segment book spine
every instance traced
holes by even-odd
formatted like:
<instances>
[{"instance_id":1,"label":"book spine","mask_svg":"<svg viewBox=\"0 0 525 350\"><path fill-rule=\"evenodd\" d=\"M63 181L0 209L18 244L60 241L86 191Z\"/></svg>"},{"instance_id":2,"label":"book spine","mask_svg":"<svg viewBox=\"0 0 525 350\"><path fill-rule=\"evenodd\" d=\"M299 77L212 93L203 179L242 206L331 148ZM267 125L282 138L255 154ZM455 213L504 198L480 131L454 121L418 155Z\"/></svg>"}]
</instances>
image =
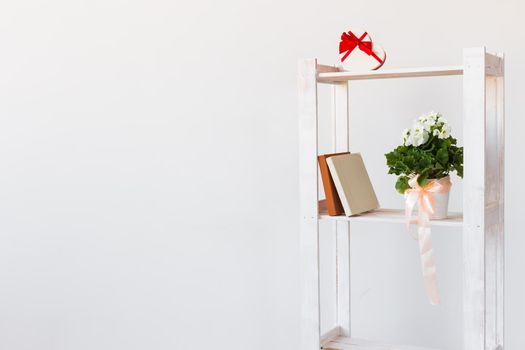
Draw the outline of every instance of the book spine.
<instances>
[{"instance_id":1,"label":"book spine","mask_svg":"<svg viewBox=\"0 0 525 350\"><path fill-rule=\"evenodd\" d=\"M344 189L338 175L334 165L332 159L328 158L327 161L328 166L338 194L346 216L351 216L352 212L344 191Z\"/></svg>"}]
</instances>

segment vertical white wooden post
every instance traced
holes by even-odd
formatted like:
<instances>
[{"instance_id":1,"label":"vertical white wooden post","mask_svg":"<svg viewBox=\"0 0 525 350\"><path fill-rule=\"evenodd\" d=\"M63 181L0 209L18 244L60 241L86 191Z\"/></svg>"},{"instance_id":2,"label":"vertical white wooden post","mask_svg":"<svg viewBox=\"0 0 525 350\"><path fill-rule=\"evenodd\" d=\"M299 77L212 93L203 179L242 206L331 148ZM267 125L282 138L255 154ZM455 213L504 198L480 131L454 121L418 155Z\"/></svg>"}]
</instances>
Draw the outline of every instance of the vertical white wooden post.
<instances>
[{"instance_id":1,"label":"vertical white wooden post","mask_svg":"<svg viewBox=\"0 0 525 350\"><path fill-rule=\"evenodd\" d=\"M485 344L487 348L494 349L496 345L496 319L497 307L496 303L497 293L497 273L496 269L497 239L499 208L497 203L499 188L499 174L498 149L497 145L498 141L497 114L497 77L491 76L486 76L486 122L485 147L485 177L486 175L485 191L485 279L486 337ZM489 56L487 53L487 64L489 64Z\"/></svg>"},{"instance_id":2,"label":"vertical white wooden post","mask_svg":"<svg viewBox=\"0 0 525 350\"><path fill-rule=\"evenodd\" d=\"M300 213L301 217L300 230L301 270L301 312L302 324L300 350L319 350L320 344L320 312L319 289L319 239L318 216L318 181L317 158L318 147L317 142L318 115L317 110L317 62L314 58L300 61L299 66L299 102L300 160L299 168L300 174Z\"/></svg>"},{"instance_id":3,"label":"vertical white wooden post","mask_svg":"<svg viewBox=\"0 0 525 350\"><path fill-rule=\"evenodd\" d=\"M485 220L486 230L485 235L486 241L486 347L492 349L503 348L503 285L504 281L503 238L504 219L503 215L504 203L504 119L503 98L504 61L502 56L486 54L486 71L488 75L486 79L486 132L485 136L486 150L486 157L485 161L486 171Z\"/></svg>"},{"instance_id":4,"label":"vertical white wooden post","mask_svg":"<svg viewBox=\"0 0 525 350\"><path fill-rule=\"evenodd\" d=\"M464 266L464 349L469 350L503 349L503 223L504 125L503 96L503 58L486 53L484 48L464 50L464 143L465 147L464 172L464 233L463 244Z\"/></svg>"},{"instance_id":5,"label":"vertical white wooden post","mask_svg":"<svg viewBox=\"0 0 525 350\"><path fill-rule=\"evenodd\" d=\"M504 173L505 137L505 122L504 99L504 86L505 64L503 52L496 55L500 62L500 74L497 78L496 88L497 90L496 98L497 110L497 135L498 139L497 150L499 166L499 177L498 182L499 190L498 207L499 211L498 216L497 243L496 261L497 267L496 269L497 273L496 280L497 288L496 303L497 307L496 322L496 342L503 350L504 346L504 191Z\"/></svg>"},{"instance_id":6,"label":"vertical white wooden post","mask_svg":"<svg viewBox=\"0 0 525 350\"><path fill-rule=\"evenodd\" d=\"M350 337L350 325L351 321L350 316L350 241L349 222L338 221L334 223L336 239L336 291L337 295L336 297L337 307L336 305L337 318L336 322L339 327L340 335ZM348 97L348 82L334 84L332 87L333 107L333 152L344 152L349 150L349 120Z\"/></svg>"},{"instance_id":7,"label":"vertical white wooden post","mask_svg":"<svg viewBox=\"0 0 525 350\"><path fill-rule=\"evenodd\" d=\"M485 48L464 49L464 71L463 84L464 106L463 120L464 130L464 195L463 206L464 214L463 251L464 269L463 274L464 284L463 288L464 300L464 350L485 350L485 191Z\"/></svg>"}]
</instances>

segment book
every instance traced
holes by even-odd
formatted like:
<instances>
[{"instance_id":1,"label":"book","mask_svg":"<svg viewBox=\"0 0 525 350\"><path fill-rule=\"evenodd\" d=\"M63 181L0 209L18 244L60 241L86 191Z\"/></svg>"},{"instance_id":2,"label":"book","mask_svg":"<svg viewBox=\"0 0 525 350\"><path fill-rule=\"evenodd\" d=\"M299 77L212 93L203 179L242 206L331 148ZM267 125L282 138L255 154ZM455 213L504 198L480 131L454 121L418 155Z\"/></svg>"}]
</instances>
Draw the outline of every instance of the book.
<instances>
[{"instance_id":1,"label":"book","mask_svg":"<svg viewBox=\"0 0 525 350\"><path fill-rule=\"evenodd\" d=\"M318 156L319 167L324 190L326 198L325 204L326 204L328 215L333 216L344 215L344 209L341 202L327 164L327 158L338 155L350 154L350 152L342 152L340 153L326 154Z\"/></svg>"},{"instance_id":2,"label":"book","mask_svg":"<svg viewBox=\"0 0 525 350\"><path fill-rule=\"evenodd\" d=\"M351 216L379 208L379 203L367 172L362 158L359 153L346 154L331 156L326 159L328 167L346 216Z\"/></svg>"}]
</instances>

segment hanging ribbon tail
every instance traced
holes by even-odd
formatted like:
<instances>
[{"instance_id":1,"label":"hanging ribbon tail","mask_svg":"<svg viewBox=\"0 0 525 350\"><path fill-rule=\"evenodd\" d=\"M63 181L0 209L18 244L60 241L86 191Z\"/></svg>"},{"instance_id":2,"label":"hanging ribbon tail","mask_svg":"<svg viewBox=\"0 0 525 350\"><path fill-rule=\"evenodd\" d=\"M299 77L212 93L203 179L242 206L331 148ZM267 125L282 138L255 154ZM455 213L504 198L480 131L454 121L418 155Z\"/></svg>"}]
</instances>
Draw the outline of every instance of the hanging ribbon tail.
<instances>
[{"instance_id":1,"label":"hanging ribbon tail","mask_svg":"<svg viewBox=\"0 0 525 350\"><path fill-rule=\"evenodd\" d=\"M419 186L417 180L419 176L415 176L408 181L411 188L406 191L405 213L407 220L408 229L411 234L410 227L412 213L417 201L418 204L418 217L417 222L418 226L416 239L418 240L424 285L426 290L429 301L432 305L436 305L440 304L440 295L437 283L437 275L432 242L431 238L430 217L435 211L435 202L432 194L438 192L449 189L447 187L435 181L424 187Z\"/></svg>"},{"instance_id":2,"label":"hanging ribbon tail","mask_svg":"<svg viewBox=\"0 0 525 350\"><path fill-rule=\"evenodd\" d=\"M430 227L423 226L418 228L419 246L424 284L429 301L432 305L436 305L440 304L440 295L438 287L436 269L431 238L431 232Z\"/></svg>"}]
</instances>

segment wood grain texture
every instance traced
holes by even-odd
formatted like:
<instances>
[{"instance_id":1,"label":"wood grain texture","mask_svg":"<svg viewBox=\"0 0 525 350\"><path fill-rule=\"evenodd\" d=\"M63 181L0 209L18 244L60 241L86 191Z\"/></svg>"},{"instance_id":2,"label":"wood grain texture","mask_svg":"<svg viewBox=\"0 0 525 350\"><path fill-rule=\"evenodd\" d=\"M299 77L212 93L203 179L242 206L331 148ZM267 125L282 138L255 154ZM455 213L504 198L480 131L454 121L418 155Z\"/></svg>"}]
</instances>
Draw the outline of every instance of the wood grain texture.
<instances>
[{"instance_id":1,"label":"wood grain texture","mask_svg":"<svg viewBox=\"0 0 525 350\"><path fill-rule=\"evenodd\" d=\"M318 350L320 346L320 311L319 288L319 239L318 216L318 181L317 158L318 151L317 138L317 125L318 121L317 108L317 93L316 70L317 62L314 58L299 62L299 117L300 161L299 165L300 173L300 234L301 274L301 350Z\"/></svg>"},{"instance_id":2,"label":"wood grain texture","mask_svg":"<svg viewBox=\"0 0 525 350\"><path fill-rule=\"evenodd\" d=\"M485 142L485 159L486 167L485 172L486 176L485 181L485 299L485 304L486 312L485 319L486 337L485 342L487 347L492 348L496 346L497 342L496 336L497 290L497 268L496 263L497 243L499 224L499 184L498 137L497 118L497 77L490 76L486 78ZM487 58L491 55L487 54Z\"/></svg>"},{"instance_id":3,"label":"wood grain texture","mask_svg":"<svg viewBox=\"0 0 525 350\"><path fill-rule=\"evenodd\" d=\"M497 55L486 53L486 62L485 67L486 75L489 76L493 76L498 77L503 76L504 72L504 61Z\"/></svg>"},{"instance_id":4,"label":"wood grain texture","mask_svg":"<svg viewBox=\"0 0 525 350\"><path fill-rule=\"evenodd\" d=\"M322 202L320 204L319 219L326 220L349 222L368 222L385 223L406 224L405 209L391 209L381 208L373 211L350 217L342 215L340 216L329 216ZM463 213L449 212L447 219L435 220L431 220L432 227L463 227ZM413 217L411 220L412 225L417 223L417 217Z\"/></svg>"},{"instance_id":5,"label":"wood grain texture","mask_svg":"<svg viewBox=\"0 0 525 350\"><path fill-rule=\"evenodd\" d=\"M463 119L464 131L464 154L463 205L464 211L463 254L464 334L464 350L485 350L485 224L485 48L464 49L464 66L463 85L464 107Z\"/></svg>"},{"instance_id":6,"label":"wood grain texture","mask_svg":"<svg viewBox=\"0 0 525 350\"><path fill-rule=\"evenodd\" d=\"M374 71L358 72L341 71L329 72L323 72L318 74L318 82L323 83L335 83L353 80L385 79L400 78L428 77L458 75L463 74L463 66L447 66L445 67L427 67L413 68L391 69L382 69Z\"/></svg>"},{"instance_id":7,"label":"wood grain texture","mask_svg":"<svg viewBox=\"0 0 525 350\"><path fill-rule=\"evenodd\" d=\"M350 226L349 222L339 221L334 222L336 239L336 323L339 327L341 335L350 336L351 332L351 325L350 284ZM349 151L349 108L348 83L345 82L332 86L333 136L333 148L335 152L344 152Z\"/></svg>"},{"instance_id":8,"label":"wood grain texture","mask_svg":"<svg viewBox=\"0 0 525 350\"><path fill-rule=\"evenodd\" d=\"M499 209L497 237L496 262L497 279L496 284L496 302L497 306L496 323L496 341L499 349L503 350L504 346L504 293L505 271L504 267L505 263L504 258L505 258L504 233L504 206L505 188L504 184L505 176L505 110L504 106L505 102L505 88L504 83L505 61L503 52L496 54L500 60L501 74L497 79L496 87L497 91L496 97L498 121L497 120L498 138L498 146L499 176L498 184L499 188L499 199L498 203Z\"/></svg>"},{"instance_id":9,"label":"wood grain texture","mask_svg":"<svg viewBox=\"0 0 525 350\"><path fill-rule=\"evenodd\" d=\"M333 328L321 335L321 339L320 344L321 342L321 348L324 348L324 346L333 340L340 336L341 330L339 326L337 326Z\"/></svg>"},{"instance_id":10,"label":"wood grain texture","mask_svg":"<svg viewBox=\"0 0 525 350\"><path fill-rule=\"evenodd\" d=\"M322 349L327 350L331 349L333 350L337 349L344 350L436 350L431 348L415 346L387 344L380 342L373 341L361 339L356 339L348 337L339 336L335 338L331 341L326 343Z\"/></svg>"},{"instance_id":11,"label":"wood grain texture","mask_svg":"<svg viewBox=\"0 0 525 350\"><path fill-rule=\"evenodd\" d=\"M504 123L503 90L504 60L500 56L486 53L484 48L464 50L464 126L465 165L464 176L464 233L463 237L464 279L464 349L479 350L503 348L503 308L504 258L503 254L504 202Z\"/></svg>"},{"instance_id":12,"label":"wood grain texture","mask_svg":"<svg viewBox=\"0 0 525 350\"><path fill-rule=\"evenodd\" d=\"M327 65L317 64L317 74L332 72L338 72L342 70L337 67L332 65Z\"/></svg>"}]
</instances>

